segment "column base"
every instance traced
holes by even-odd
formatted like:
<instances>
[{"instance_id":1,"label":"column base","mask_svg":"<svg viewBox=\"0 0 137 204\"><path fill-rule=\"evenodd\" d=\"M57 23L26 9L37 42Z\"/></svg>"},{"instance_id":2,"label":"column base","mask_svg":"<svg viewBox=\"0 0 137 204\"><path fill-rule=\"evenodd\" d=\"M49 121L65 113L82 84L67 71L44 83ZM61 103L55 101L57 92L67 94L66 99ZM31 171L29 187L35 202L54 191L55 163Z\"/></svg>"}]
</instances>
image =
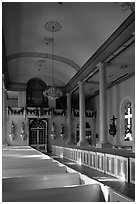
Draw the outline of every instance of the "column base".
<instances>
[{"instance_id":1,"label":"column base","mask_svg":"<svg viewBox=\"0 0 137 204\"><path fill-rule=\"evenodd\" d=\"M82 142L84 141L78 141L77 146L89 146L89 143L86 141Z\"/></svg>"},{"instance_id":2,"label":"column base","mask_svg":"<svg viewBox=\"0 0 137 204\"><path fill-rule=\"evenodd\" d=\"M114 146L112 144L108 143L98 143L97 145L96 143L96 148L112 148Z\"/></svg>"}]
</instances>

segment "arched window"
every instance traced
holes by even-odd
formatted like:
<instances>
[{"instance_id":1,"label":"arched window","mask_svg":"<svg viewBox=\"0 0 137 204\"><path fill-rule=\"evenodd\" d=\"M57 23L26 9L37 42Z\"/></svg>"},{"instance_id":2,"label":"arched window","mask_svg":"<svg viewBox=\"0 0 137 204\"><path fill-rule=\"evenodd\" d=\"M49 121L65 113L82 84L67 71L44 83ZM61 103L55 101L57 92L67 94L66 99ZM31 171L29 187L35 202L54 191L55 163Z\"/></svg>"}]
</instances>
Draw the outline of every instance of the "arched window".
<instances>
[{"instance_id":1,"label":"arched window","mask_svg":"<svg viewBox=\"0 0 137 204\"><path fill-rule=\"evenodd\" d=\"M48 105L48 99L44 97L43 93L47 87L47 86L41 79L37 78L33 78L29 80L27 84L26 97L26 103L28 107L46 107L47 109Z\"/></svg>"},{"instance_id":2,"label":"arched window","mask_svg":"<svg viewBox=\"0 0 137 204\"><path fill-rule=\"evenodd\" d=\"M132 110L133 112L132 107L132 103L131 102L127 102L125 105L125 111L124 116L125 120L124 118L125 124L125 136L124 134L125 138L124 136L124 141L132 141L132 129L133 123L132 125L133 121L133 117Z\"/></svg>"},{"instance_id":3,"label":"arched window","mask_svg":"<svg viewBox=\"0 0 137 204\"><path fill-rule=\"evenodd\" d=\"M123 99L120 107L121 122L120 125L120 134L121 142L125 143L126 142L132 142L133 140L133 121L134 123L133 116L133 104L130 98L128 97L127 97Z\"/></svg>"}]
</instances>

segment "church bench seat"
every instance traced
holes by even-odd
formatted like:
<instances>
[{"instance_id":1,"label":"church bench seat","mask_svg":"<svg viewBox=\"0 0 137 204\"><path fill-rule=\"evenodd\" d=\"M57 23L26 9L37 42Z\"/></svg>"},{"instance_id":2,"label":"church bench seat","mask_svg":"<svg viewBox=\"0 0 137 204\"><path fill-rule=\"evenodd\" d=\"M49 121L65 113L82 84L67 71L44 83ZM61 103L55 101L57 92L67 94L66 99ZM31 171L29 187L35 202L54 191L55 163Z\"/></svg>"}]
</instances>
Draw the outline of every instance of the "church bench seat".
<instances>
[{"instance_id":1,"label":"church bench seat","mask_svg":"<svg viewBox=\"0 0 137 204\"><path fill-rule=\"evenodd\" d=\"M7 154L7 155L2 153L2 158L5 159L10 160L11 159L18 160L16 159L21 160L23 160L27 159L25 160L30 159L34 160L37 159L42 159L51 160L51 158L49 156L40 154L34 155L35 154L29 155L23 155L19 154L21 155Z\"/></svg>"},{"instance_id":2,"label":"church bench seat","mask_svg":"<svg viewBox=\"0 0 137 204\"><path fill-rule=\"evenodd\" d=\"M66 174L62 174L44 175L34 176L26 177L22 177L8 178L2 179L2 186L3 192L8 191L23 191L37 189L44 189L56 187L60 187L74 185L80 185L80 179L79 174L75 173L64 173Z\"/></svg>"},{"instance_id":3,"label":"church bench seat","mask_svg":"<svg viewBox=\"0 0 137 204\"><path fill-rule=\"evenodd\" d=\"M11 192L3 192L2 201L5 202L102 202L100 201L104 202L105 201L104 196L101 190L101 188L99 184L92 184L88 185L75 186L67 187L63 187L55 188L43 189L31 190L25 191Z\"/></svg>"},{"instance_id":4,"label":"church bench seat","mask_svg":"<svg viewBox=\"0 0 137 204\"><path fill-rule=\"evenodd\" d=\"M18 157L23 156L24 157L30 155L32 156L41 155L41 153L33 149L6 149L2 151L2 155L5 156L14 156Z\"/></svg>"},{"instance_id":5,"label":"church bench seat","mask_svg":"<svg viewBox=\"0 0 137 204\"><path fill-rule=\"evenodd\" d=\"M67 168L64 166L59 166L61 167L57 166L56 167L54 166L55 167L51 166L53 167L48 166L50 167L47 166L46 168L38 167L33 168L29 168L13 169L4 169L2 172L2 178L10 177L14 177L18 176L22 177L23 176L41 175L53 174L57 174L66 173L67 172Z\"/></svg>"},{"instance_id":6,"label":"church bench seat","mask_svg":"<svg viewBox=\"0 0 137 204\"><path fill-rule=\"evenodd\" d=\"M9 169L26 168L37 167L37 166L41 167L45 168L43 167L52 166L54 169L54 166L58 166L58 162L54 162L51 160L42 159L38 160L34 160L28 159L29 160L24 159L26 160L19 160L21 161L17 160L18 161L14 160L10 160L12 161L6 160L2 160L2 169Z\"/></svg>"}]
</instances>

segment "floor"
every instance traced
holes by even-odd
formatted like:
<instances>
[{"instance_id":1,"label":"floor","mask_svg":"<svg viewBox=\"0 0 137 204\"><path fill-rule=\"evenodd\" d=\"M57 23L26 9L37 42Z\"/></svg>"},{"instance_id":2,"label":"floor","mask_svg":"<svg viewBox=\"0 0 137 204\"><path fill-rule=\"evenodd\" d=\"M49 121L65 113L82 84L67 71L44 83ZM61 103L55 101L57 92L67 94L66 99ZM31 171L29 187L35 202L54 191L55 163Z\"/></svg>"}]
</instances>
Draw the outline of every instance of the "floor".
<instances>
[{"instance_id":1,"label":"floor","mask_svg":"<svg viewBox=\"0 0 137 204\"><path fill-rule=\"evenodd\" d=\"M66 165L75 170L88 176L89 177L99 181L100 182L110 187L115 191L120 193L127 197L131 198L131 199L135 200L135 185L133 184L122 181L119 179L103 173L99 171L93 169L85 166L84 165L80 165L75 162L65 158L61 158L51 153L48 153L48 155L52 157L54 159Z\"/></svg>"}]
</instances>

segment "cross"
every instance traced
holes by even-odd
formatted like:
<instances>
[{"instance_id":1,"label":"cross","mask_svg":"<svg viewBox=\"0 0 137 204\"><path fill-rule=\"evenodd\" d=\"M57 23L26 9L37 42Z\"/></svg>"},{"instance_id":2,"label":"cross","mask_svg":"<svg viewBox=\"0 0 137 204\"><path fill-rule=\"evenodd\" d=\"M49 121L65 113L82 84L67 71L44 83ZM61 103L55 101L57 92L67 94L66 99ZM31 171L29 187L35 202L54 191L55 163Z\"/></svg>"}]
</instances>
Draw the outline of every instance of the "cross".
<instances>
[{"instance_id":1,"label":"cross","mask_svg":"<svg viewBox=\"0 0 137 204\"><path fill-rule=\"evenodd\" d=\"M114 121L118 118L115 118L114 114L112 118L113 119L111 119L114 124L116 122Z\"/></svg>"},{"instance_id":2,"label":"cross","mask_svg":"<svg viewBox=\"0 0 137 204\"><path fill-rule=\"evenodd\" d=\"M132 118L132 114L130 114L130 108L128 106L128 113L129 114L125 115L125 118L129 119L128 120L128 126L130 123L130 118Z\"/></svg>"}]
</instances>

